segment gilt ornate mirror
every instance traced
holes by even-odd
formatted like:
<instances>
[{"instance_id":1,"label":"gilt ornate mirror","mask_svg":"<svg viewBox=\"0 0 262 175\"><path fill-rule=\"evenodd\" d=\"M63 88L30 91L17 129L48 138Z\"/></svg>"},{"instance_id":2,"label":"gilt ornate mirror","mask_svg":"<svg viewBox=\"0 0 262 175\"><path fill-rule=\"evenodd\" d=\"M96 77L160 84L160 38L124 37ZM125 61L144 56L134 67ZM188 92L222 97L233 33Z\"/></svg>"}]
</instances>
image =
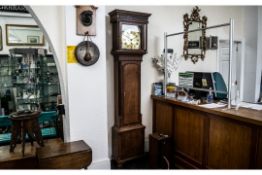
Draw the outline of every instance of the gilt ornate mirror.
<instances>
[{"instance_id":1,"label":"gilt ornate mirror","mask_svg":"<svg viewBox=\"0 0 262 175\"><path fill-rule=\"evenodd\" d=\"M183 17L184 19L183 23L184 27L184 40L183 55L186 61L189 57L194 64L198 61L199 57L200 58L204 61L206 49L206 32L207 31L203 30L191 32L188 31L202 28L206 28L207 24L207 17L205 16L204 15L201 19L200 14L199 15L200 10L197 6L195 7L194 7L190 16L186 13Z\"/></svg>"}]
</instances>

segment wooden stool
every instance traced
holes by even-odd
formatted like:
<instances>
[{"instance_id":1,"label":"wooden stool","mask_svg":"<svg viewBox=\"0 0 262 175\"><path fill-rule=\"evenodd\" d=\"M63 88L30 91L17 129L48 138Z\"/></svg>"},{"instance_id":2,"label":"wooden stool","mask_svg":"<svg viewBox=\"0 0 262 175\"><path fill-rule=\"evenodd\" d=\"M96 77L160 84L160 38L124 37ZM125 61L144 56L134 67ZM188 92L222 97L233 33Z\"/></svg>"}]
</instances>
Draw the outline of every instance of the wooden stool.
<instances>
[{"instance_id":1,"label":"wooden stool","mask_svg":"<svg viewBox=\"0 0 262 175\"><path fill-rule=\"evenodd\" d=\"M44 146L44 145L39 124L38 123L38 118L41 112L39 111L35 111L33 112L24 112L12 113L10 116L11 122L12 120L11 138L10 148L10 152L13 152L16 146L17 139L20 138L22 143L22 154L24 157L24 148L26 140L26 134L27 134L30 140L32 146L33 144L33 140L36 140L37 142L40 146Z\"/></svg>"},{"instance_id":2,"label":"wooden stool","mask_svg":"<svg viewBox=\"0 0 262 175\"><path fill-rule=\"evenodd\" d=\"M47 146L42 148L37 148L36 153L37 158L39 167L37 168L44 169L79 169L83 168L87 169L87 168L90 164L92 160L92 151L90 147L82 140L73 142L66 143L62 143L55 145L51 147Z\"/></svg>"}]
</instances>

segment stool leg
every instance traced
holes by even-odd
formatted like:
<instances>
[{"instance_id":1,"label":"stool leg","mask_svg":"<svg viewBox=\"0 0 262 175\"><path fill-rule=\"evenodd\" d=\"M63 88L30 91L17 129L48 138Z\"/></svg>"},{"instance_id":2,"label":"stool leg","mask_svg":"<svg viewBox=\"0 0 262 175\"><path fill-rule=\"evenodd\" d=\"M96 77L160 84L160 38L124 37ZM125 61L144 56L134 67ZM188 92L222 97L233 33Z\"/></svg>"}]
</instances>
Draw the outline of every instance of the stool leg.
<instances>
[{"instance_id":1,"label":"stool leg","mask_svg":"<svg viewBox=\"0 0 262 175\"><path fill-rule=\"evenodd\" d=\"M40 127L38 123L38 120L35 120L33 126L34 126L33 129L34 135L35 133L35 138L38 144L43 147L44 145L44 144L41 132Z\"/></svg>"},{"instance_id":2,"label":"stool leg","mask_svg":"<svg viewBox=\"0 0 262 175\"><path fill-rule=\"evenodd\" d=\"M20 134L20 124L17 122L13 122L13 124L11 130L11 137L10 148L10 152L14 152L14 150L16 146L17 139L17 135Z\"/></svg>"},{"instance_id":3,"label":"stool leg","mask_svg":"<svg viewBox=\"0 0 262 175\"><path fill-rule=\"evenodd\" d=\"M25 139L26 135L26 131L24 127L24 123L22 120L21 124L21 128L22 142L22 155L24 156L25 140L26 138Z\"/></svg>"},{"instance_id":4,"label":"stool leg","mask_svg":"<svg viewBox=\"0 0 262 175\"><path fill-rule=\"evenodd\" d=\"M34 124L33 126L30 122L27 126L27 132L29 140L30 140L31 146L33 146L33 142L35 139L34 133L33 130Z\"/></svg>"}]
</instances>

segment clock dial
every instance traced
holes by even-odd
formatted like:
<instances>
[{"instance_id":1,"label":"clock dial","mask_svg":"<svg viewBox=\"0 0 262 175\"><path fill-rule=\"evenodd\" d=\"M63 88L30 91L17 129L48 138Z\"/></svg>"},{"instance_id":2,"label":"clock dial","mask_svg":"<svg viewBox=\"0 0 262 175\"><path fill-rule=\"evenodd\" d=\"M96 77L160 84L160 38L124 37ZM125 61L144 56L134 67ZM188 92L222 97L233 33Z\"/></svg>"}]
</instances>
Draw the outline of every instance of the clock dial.
<instances>
[{"instance_id":1,"label":"clock dial","mask_svg":"<svg viewBox=\"0 0 262 175\"><path fill-rule=\"evenodd\" d=\"M141 32L139 26L135 25L124 25L126 24L122 25L121 43L121 48L124 49L140 49L141 47Z\"/></svg>"}]
</instances>

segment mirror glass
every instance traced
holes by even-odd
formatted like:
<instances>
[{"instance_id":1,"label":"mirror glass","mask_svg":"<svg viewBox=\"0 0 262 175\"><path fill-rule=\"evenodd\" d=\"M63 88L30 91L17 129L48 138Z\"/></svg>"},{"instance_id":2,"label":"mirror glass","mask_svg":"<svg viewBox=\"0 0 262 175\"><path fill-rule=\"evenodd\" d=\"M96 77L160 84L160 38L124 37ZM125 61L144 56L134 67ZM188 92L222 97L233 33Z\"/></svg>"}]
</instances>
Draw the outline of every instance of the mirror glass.
<instances>
[{"instance_id":1,"label":"mirror glass","mask_svg":"<svg viewBox=\"0 0 262 175\"><path fill-rule=\"evenodd\" d=\"M202 35L202 32L200 31L195 31L197 32L192 32L188 33L188 54L194 55L195 54L199 54L197 55L201 54L201 50L199 49L200 47L200 39ZM192 21L189 26L189 31L192 30L201 28L201 24L200 22Z\"/></svg>"},{"instance_id":2,"label":"mirror glass","mask_svg":"<svg viewBox=\"0 0 262 175\"><path fill-rule=\"evenodd\" d=\"M206 49L205 44L206 46L206 38L205 34L206 32L207 31L203 30L191 32L189 31L202 28L206 28L207 18L206 16L203 16L201 20L199 13L200 9L196 6L192 11L191 15L185 14L183 23L184 25L184 40L183 55L186 60L190 58L193 63L196 63L200 57L203 60L205 57L205 53Z\"/></svg>"},{"instance_id":3,"label":"mirror glass","mask_svg":"<svg viewBox=\"0 0 262 175\"><path fill-rule=\"evenodd\" d=\"M6 37L7 45L44 45L44 37L43 33L38 26L30 25L13 25L7 24L6 27Z\"/></svg>"}]
</instances>

